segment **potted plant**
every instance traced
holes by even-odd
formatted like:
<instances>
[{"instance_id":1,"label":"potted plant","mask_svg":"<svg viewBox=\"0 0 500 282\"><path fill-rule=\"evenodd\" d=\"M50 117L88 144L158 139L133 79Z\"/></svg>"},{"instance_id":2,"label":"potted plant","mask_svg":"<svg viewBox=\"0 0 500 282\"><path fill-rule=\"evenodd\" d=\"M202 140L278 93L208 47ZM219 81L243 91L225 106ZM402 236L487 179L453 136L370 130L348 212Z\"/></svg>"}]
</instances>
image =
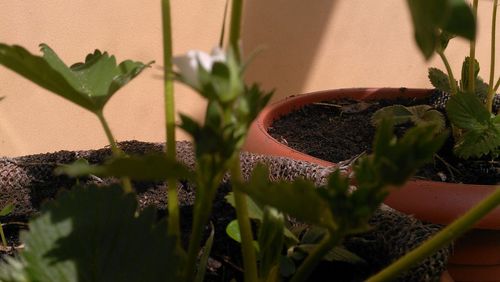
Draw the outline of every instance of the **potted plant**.
<instances>
[{"instance_id":1,"label":"potted plant","mask_svg":"<svg viewBox=\"0 0 500 282\"><path fill-rule=\"evenodd\" d=\"M304 180L271 183L266 168L258 167L247 182L243 181L240 169L239 153L250 124L269 99L269 93L264 92L256 85L246 86L242 76L244 66L238 47L242 8L242 0L233 1L229 42L225 50L217 49L211 54L191 52L176 59L179 73L172 73L169 0L162 2L164 41L167 149L166 153L129 157L117 145L102 113L105 104L114 93L149 65L139 62L125 61L118 65L114 57L98 51L88 55L85 61L68 67L47 45L42 45L43 57L31 54L22 47L0 44L0 63L41 86L81 106L96 115L109 139L113 156L105 164L94 166L80 160L57 171L72 176L118 177L122 181L118 187L78 187L45 206L40 214L30 221L30 231L24 236L25 250L16 258L10 259L0 267L2 281L171 281L202 281L213 240L213 231L203 245L203 234L219 185L229 170L237 219L235 231L241 242L245 281L278 281L285 233L284 213L322 228L317 244L312 245L290 281L304 281L323 257L346 237L369 229L368 222L392 187L402 185L418 166L429 160L447 136L443 133L435 134L436 124L426 124L412 128L398 139L394 137L392 123L388 120L382 122L376 138L374 153L359 159L354 167L357 189L352 189L348 178L337 171L328 176L327 182L319 189L312 183ZM194 218L187 248L181 242L180 221L177 189L168 189L167 219L157 222L150 210L138 211L131 180L167 180L169 188L176 188L178 179L190 181L197 185L193 214ZM194 153L196 160L195 171L190 170L176 159L173 113L173 94L172 85L174 77L191 87L208 100L205 122L199 123L186 116L181 117L181 127L195 139ZM445 245L492 209L499 200L493 198L465 216L463 221L452 225L430 242L434 244L430 251L417 251L418 256L388 270L393 278ZM250 198L260 205L262 212L256 241L250 223ZM136 239L141 237L144 244L137 244ZM202 244L204 249L197 264Z\"/></svg>"},{"instance_id":2,"label":"potted plant","mask_svg":"<svg viewBox=\"0 0 500 282\"><path fill-rule=\"evenodd\" d=\"M447 107L451 121L460 124L461 129L454 128L454 137L456 141L455 152L466 157L481 155L490 153L493 158L498 155L500 136L498 117L492 113L493 101L499 97L494 94L498 88L500 80L494 81L495 24L497 1L493 2L491 71L488 85L478 77L479 66L474 57L474 19L477 8L476 0L471 11L465 2L456 1L453 8L443 8L447 1L408 1L413 20L417 44L426 58L436 53L443 59L448 75L436 69L430 69L429 76L434 86L443 92L451 94L452 98ZM415 216L422 220L447 225L496 189L492 185L457 184L420 180L411 180L402 189L392 192L385 202L396 209ZM246 148L253 151L269 154L284 155L325 165L336 165L332 162L313 157L290 148L282 141L271 137L267 131L274 119L298 109L307 104L318 103L335 99L349 98L361 101L407 97L423 98L430 95L436 95L435 90L409 89L340 89L290 97L265 108L252 127ZM498 224L500 210L497 209L475 226L479 228L465 235L455 246L455 253L450 262L450 271L455 279L474 280L500 277L500 259L494 255L498 253ZM460 85L456 82L444 52L450 38L450 34L463 36L471 40L471 55L464 63ZM390 115L401 123L416 122L426 122L441 115L427 106L406 107L394 106L378 112L378 116ZM437 96L436 103L440 103L443 108L447 100ZM462 25L445 21L452 18L460 19ZM482 132L478 131L479 124L484 128ZM471 92L476 94L467 96L466 92ZM483 97L483 101L479 101L478 97ZM493 169L492 174L499 173ZM483 120L478 119L482 114ZM469 112L465 114L466 107ZM453 94L463 92L459 95Z\"/></svg>"}]
</instances>

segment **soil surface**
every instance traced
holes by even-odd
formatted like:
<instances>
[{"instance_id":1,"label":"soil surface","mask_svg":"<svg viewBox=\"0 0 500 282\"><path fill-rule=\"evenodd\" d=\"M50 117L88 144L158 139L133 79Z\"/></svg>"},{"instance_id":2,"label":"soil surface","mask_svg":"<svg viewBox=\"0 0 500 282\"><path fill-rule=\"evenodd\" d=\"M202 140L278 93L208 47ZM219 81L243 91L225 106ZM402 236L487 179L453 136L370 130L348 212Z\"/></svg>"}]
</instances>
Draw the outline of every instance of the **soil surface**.
<instances>
[{"instance_id":1,"label":"soil surface","mask_svg":"<svg viewBox=\"0 0 500 282\"><path fill-rule=\"evenodd\" d=\"M426 100L400 99L387 101L365 102L343 100L335 101L327 101L308 105L281 117L274 121L268 130L269 134L279 141L297 150L312 156L335 163L353 158L363 153L370 153L372 143L376 129L371 123L371 117L374 112L383 107L395 104L412 105L428 103ZM450 137L437 154L433 162L421 168L415 177L431 180L458 183L495 184L500 182L500 161L485 157L481 159L470 159L465 161L456 157L452 152L453 143ZM396 134L400 136L409 125L395 128Z\"/></svg>"}]
</instances>

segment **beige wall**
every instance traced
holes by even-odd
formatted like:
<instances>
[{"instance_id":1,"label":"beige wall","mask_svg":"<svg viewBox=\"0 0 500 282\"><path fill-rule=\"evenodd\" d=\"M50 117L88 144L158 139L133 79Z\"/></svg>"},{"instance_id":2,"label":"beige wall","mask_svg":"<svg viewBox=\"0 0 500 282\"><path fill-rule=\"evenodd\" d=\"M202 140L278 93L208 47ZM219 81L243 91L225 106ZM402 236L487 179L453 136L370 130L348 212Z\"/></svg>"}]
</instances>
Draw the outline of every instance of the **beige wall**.
<instances>
[{"instance_id":1,"label":"beige wall","mask_svg":"<svg viewBox=\"0 0 500 282\"><path fill-rule=\"evenodd\" d=\"M426 76L426 68L430 65L442 66L439 61L433 60L427 65L415 48L407 9L404 0L371 1L365 0L246 0L243 34L245 54L261 46L266 48L255 60L248 72L248 81L260 81L267 88L277 88L277 93L274 99L303 92L342 87L377 87L382 86L429 87ZM119 60L130 59L146 61L156 60L157 64L124 88L111 101L104 111L118 140L135 139L149 141L160 141L164 140L162 84L160 67L162 63L160 1L42 0L1 0L0 5L0 42L22 45L35 53L40 42L48 43L68 63L82 60L86 54L96 48L115 54ZM10 156L66 149L84 149L100 147L107 143L98 122L91 114L33 85L4 68L0 68L0 96L7 96L0 104L0 155ZM218 39L225 0L172 0L174 36L174 52L179 54L193 48L209 51ZM483 68L482 75L486 76L489 69L489 28L491 1L481 1L480 41L478 56ZM203 102L196 94L179 85L175 87L178 111L201 118L203 112ZM458 69L467 50L465 42L454 41L448 51L454 69ZM181 140L187 137L179 131Z\"/></svg>"}]
</instances>

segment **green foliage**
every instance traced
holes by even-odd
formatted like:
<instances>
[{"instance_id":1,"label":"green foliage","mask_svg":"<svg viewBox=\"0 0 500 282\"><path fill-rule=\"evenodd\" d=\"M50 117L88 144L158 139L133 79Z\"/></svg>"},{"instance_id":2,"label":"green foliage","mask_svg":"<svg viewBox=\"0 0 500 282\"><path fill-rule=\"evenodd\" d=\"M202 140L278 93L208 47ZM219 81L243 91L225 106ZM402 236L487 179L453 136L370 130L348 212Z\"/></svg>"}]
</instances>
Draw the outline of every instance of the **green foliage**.
<instances>
[{"instance_id":1,"label":"green foliage","mask_svg":"<svg viewBox=\"0 0 500 282\"><path fill-rule=\"evenodd\" d=\"M5 206L1 211L0 209L0 217L5 216L11 213L14 208L14 205L11 203L10 203Z\"/></svg>"},{"instance_id":2,"label":"green foliage","mask_svg":"<svg viewBox=\"0 0 500 282\"><path fill-rule=\"evenodd\" d=\"M454 149L456 154L465 159L472 157L476 157L497 152L500 146L500 118L489 113L481 102L477 96L467 93L460 92L449 100L446 108L448 116L453 123L460 128L464 129L465 132L457 141Z\"/></svg>"},{"instance_id":3,"label":"green foliage","mask_svg":"<svg viewBox=\"0 0 500 282\"><path fill-rule=\"evenodd\" d=\"M173 281L183 259L175 254L175 238L167 236L166 222L156 222L154 210L147 209L137 215L137 201L132 193L124 194L120 187L114 186L107 188L97 187L77 188L60 196L58 200L44 206L40 215L29 222L30 231L21 238L25 244L25 249L17 260L1 266L0 277L1 281L38 281L42 282L95 281Z\"/></svg>"},{"instance_id":4,"label":"green foliage","mask_svg":"<svg viewBox=\"0 0 500 282\"><path fill-rule=\"evenodd\" d=\"M259 265L259 272L260 276L265 278L269 277L272 273L276 274L279 272L273 270L279 268L279 259L283 248L284 240L285 220L283 214L279 212L275 209L270 207L265 207L262 222L259 229L258 239L260 264Z\"/></svg>"},{"instance_id":5,"label":"green foliage","mask_svg":"<svg viewBox=\"0 0 500 282\"><path fill-rule=\"evenodd\" d=\"M264 218L264 212L262 208L257 204L250 197L246 196L247 200L248 208L249 219L250 218L257 221L257 223L261 224L263 222ZM297 243L298 241L297 237L291 232L288 228L284 227L284 234L287 240L294 243ZM225 198L227 202L233 206L234 207L236 207L234 196L233 192L230 192Z\"/></svg>"},{"instance_id":6,"label":"green foliage","mask_svg":"<svg viewBox=\"0 0 500 282\"><path fill-rule=\"evenodd\" d=\"M6 216L7 215L11 213L14 208L14 206L12 203L8 203L0 212L0 217ZM6 240L2 224L0 222L0 235L2 243L4 247L7 247L7 240Z\"/></svg>"},{"instance_id":7,"label":"green foliage","mask_svg":"<svg viewBox=\"0 0 500 282\"><path fill-rule=\"evenodd\" d=\"M386 118L391 119L395 125L400 125L408 123L412 123L415 125L424 125L433 123L436 124L436 132L440 132L444 130L445 124L444 116L439 111L435 110L430 106L426 105L420 105L407 107L402 105L395 105L389 106L380 109L372 115L372 123L377 126Z\"/></svg>"},{"instance_id":8,"label":"green foliage","mask_svg":"<svg viewBox=\"0 0 500 282\"><path fill-rule=\"evenodd\" d=\"M471 61L470 57L466 57L462 65L461 74L460 86L462 91L466 91L470 86L470 78L472 77L475 80L479 77L478 76L480 69L479 62L476 60L474 60L474 65L473 69L474 73L471 76L469 72L470 72L470 67Z\"/></svg>"},{"instance_id":9,"label":"green foliage","mask_svg":"<svg viewBox=\"0 0 500 282\"><path fill-rule=\"evenodd\" d=\"M428 76L431 83L435 88L446 93L451 93L450 81L448 76L442 71L436 68L429 68L428 72ZM454 80L453 83L458 86L456 80Z\"/></svg>"},{"instance_id":10,"label":"green foliage","mask_svg":"<svg viewBox=\"0 0 500 282\"><path fill-rule=\"evenodd\" d=\"M205 275L210 254L213 244L215 233L215 229L212 223L210 224L211 230L210 235L206 241L203 249L203 253L198 264L198 268L195 279L195 282L203 282Z\"/></svg>"},{"instance_id":11,"label":"green foliage","mask_svg":"<svg viewBox=\"0 0 500 282\"><path fill-rule=\"evenodd\" d=\"M107 101L111 98L113 94L141 72L153 62L146 64L139 62L134 62L129 60L122 62L117 66L115 56L109 56L107 52L102 53L98 49L93 53L86 56L85 62L75 64L70 67L68 67L47 44L40 44L43 57L33 55L22 47L16 45L12 46L0 44L0 63L6 67L46 89L92 112L98 112L102 110Z\"/></svg>"},{"instance_id":12,"label":"green foliage","mask_svg":"<svg viewBox=\"0 0 500 282\"><path fill-rule=\"evenodd\" d=\"M427 59L431 57L437 48L445 49L447 41L446 39L443 47L443 41L442 32L444 32L466 38L470 40L474 39L476 35L476 28L474 16L467 2L463 0L407 0L408 5L411 13L414 29L414 35L418 46L423 54Z\"/></svg>"},{"instance_id":13,"label":"green foliage","mask_svg":"<svg viewBox=\"0 0 500 282\"><path fill-rule=\"evenodd\" d=\"M296 260L302 260L305 256L313 251L316 245L319 244L324 237L327 233L326 229L313 226L307 230L301 238L300 243L293 247L290 256ZM342 246L336 246L327 253L323 259L327 261L339 261L348 263L353 264L366 264L366 261L354 253L351 252Z\"/></svg>"}]
</instances>

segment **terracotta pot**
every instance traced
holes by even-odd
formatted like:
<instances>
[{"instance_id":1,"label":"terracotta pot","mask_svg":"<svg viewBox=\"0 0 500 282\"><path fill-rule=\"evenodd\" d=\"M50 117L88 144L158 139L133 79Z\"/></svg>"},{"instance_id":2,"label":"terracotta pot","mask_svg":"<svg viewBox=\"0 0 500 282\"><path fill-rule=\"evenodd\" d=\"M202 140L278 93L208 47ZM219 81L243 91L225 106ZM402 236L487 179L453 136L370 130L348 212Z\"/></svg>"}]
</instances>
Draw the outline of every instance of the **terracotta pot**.
<instances>
[{"instance_id":1,"label":"terracotta pot","mask_svg":"<svg viewBox=\"0 0 500 282\"><path fill-rule=\"evenodd\" d=\"M424 221L447 225L464 213L478 202L494 191L495 187L486 185L452 184L439 182L416 180L411 180L403 187L392 192L386 200L385 203L394 208ZM430 94L433 90L419 89L393 88L361 88L359 89L339 89L289 97L279 102L272 104L264 109L252 126L245 146L246 150L257 153L284 156L311 162L326 166L330 166L335 164L302 153L288 147L272 137L267 133L267 129L275 119L307 104L341 98L350 98L360 100L388 99L402 97L412 97L421 98ZM455 243L453 256L450 258L448 270L455 281L500 281L500 208L497 208L477 224L474 229L466 234Z\"/></svg>"}]
</instances>

